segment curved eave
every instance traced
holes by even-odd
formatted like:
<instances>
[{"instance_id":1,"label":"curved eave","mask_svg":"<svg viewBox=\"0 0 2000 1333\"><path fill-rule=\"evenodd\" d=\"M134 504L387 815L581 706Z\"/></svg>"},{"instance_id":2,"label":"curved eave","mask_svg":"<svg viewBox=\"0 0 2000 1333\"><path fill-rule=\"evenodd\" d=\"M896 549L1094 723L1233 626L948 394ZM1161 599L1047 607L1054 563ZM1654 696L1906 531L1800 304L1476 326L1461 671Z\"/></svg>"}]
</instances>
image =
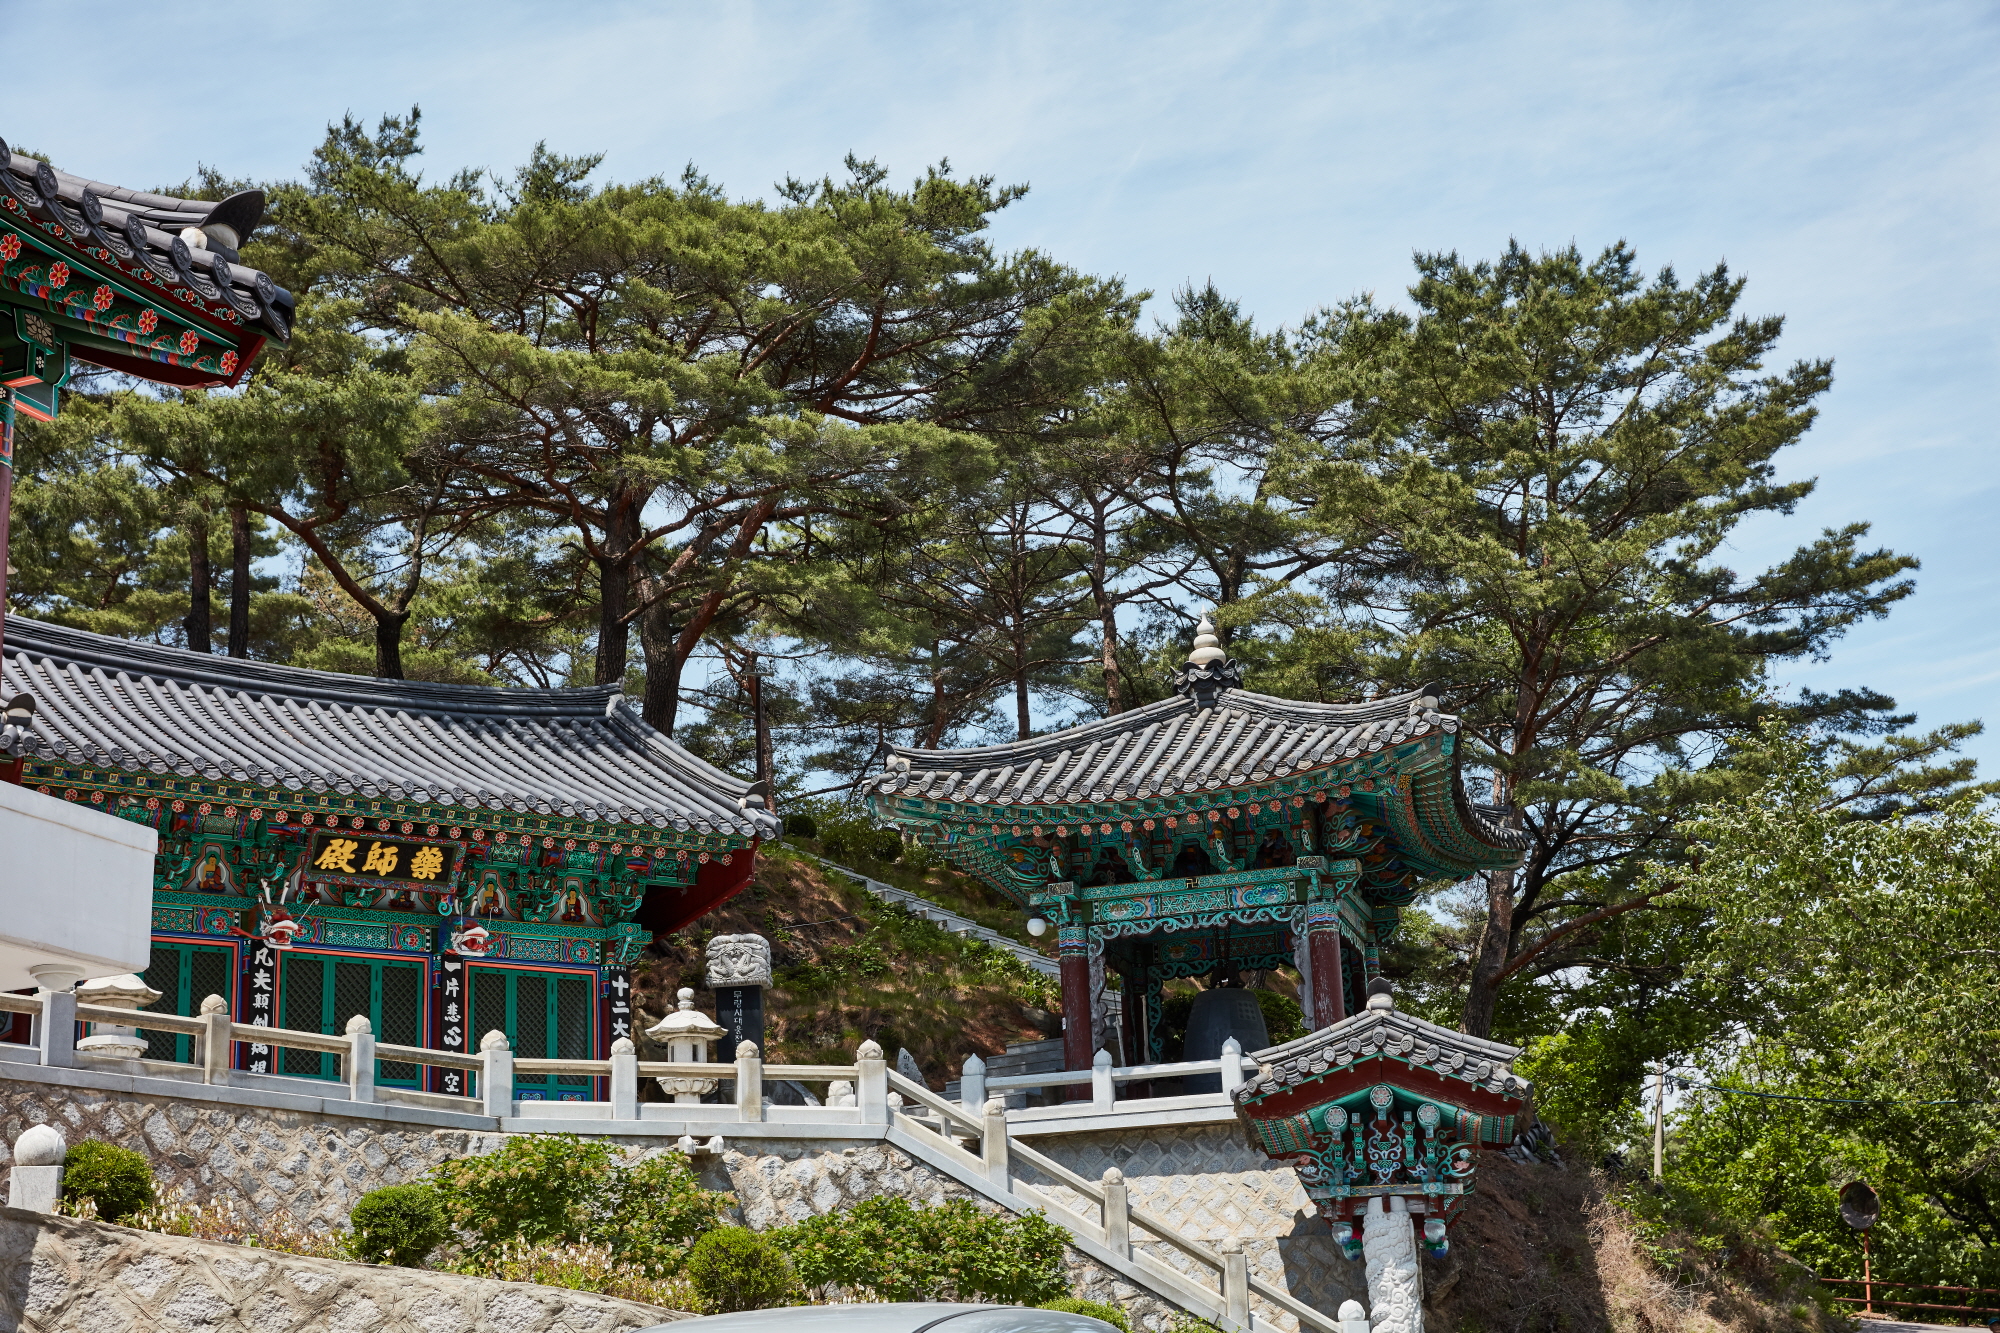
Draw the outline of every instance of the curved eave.
<instances>
[{"instance_id":1,"label":"curved eave","mask_svg":"<svg viewBox=\"0 0 2000 1333\"><path fill-rule=\"evenodd\" d=\"M1488 813L1465 800L1453 718L1433 711L1410 711L1406 694L1369 716L1339 718L1346 729L1328 738L1322 721L1266 751L1283 755L1271 768L1207 776L1193 791L1150 791L1144 795L1111 787L1109 799L984 800L979 794L1059 788L1066 798L1084 785L1059 782L1035 789L1009 775L1010 766L1035 777L1024 765L1061 759L1056 777L1090 763L1115 763L1121 756L1113 737L1146 739L1162 719L1194 711L1182 700L1028 742L953 751L895 750L891 762L909 760L909 770L894 766L865 788L866 805L883 822L916 827L919 837L958 867L1019 902L1024 895L997 843L1014 831L1203 813L1257 801L1341 799L1392 828L1400 860L1420 879L1455 878L1518 864L1527 840L1497 812ZM1250 695L1291 712L1337 713L1339 708ZM1245 692L1227 691L1223 702L1242 704ZM1391 722L1368 733L1365 725Z\"/></svg>"},{"instance_id":2,"label":"curved eave","mask_svg":"<svg viewBox=\"0 0 2000 1333\"><path fill-rule=\"evenodd\" d=\"M28 733L8 732L7 753L42 764L246 784L271 793L330 793L475 811L484 809L715 835L740 843L776 838L782 825L772 812L746 805L750 784L714 768L651 727L613 688L543 691L385 681L229 659L125 641L10 616L5 622L6 693L26 692L37 701L37 723Z\"/></svg>"}]
</instances>

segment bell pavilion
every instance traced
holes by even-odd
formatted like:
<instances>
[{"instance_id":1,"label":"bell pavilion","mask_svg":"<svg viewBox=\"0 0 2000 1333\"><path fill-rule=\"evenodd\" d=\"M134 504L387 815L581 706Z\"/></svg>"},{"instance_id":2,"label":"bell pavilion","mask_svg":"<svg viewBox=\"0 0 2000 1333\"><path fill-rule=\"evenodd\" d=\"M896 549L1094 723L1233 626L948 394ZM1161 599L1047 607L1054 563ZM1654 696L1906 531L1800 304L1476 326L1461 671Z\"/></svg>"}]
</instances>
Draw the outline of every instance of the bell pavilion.
<instances>
[{"instance_id":1,"label":"bell pavilion","mask_svg":"<svg viewBox=\"0 0 2000 1333\"><path fill-rule=\"evenodd\" d=\"M895 748L865 793L872 811L1057 928L1068 1068L1088 1069L1096 1049L1123 1042L1122 1064L1162 1059L1162 992L1167 980L1289 965L1300 973L1302 1004L1313 1028L1325 1028L1362 1011L1363 992L1406 906L1424 883L1517 865L1526 841L1499 810L1470 802L1462 782L1459 724L1423 689L1345 705L1313 703L1250 692L1205 619L1170 699L1048 735L995 746L942 750ZM1112 972L1122 980L1122 1012L1114 1022L1107 1011L1106 982Z\"/></svg>"},{"instance_id":2,"label":"bell pavilion","mask_svg":"<svg viewBox=\"0 0 2000 1333\"><path fill-rule=\"evenodd\" d=\"M673 930L733 895L749 880L757 846L780 831L763 790L714 769L651 727L615 687L543 690L476 687L357 677L220 657L112 638L11 616L4 621L4 695L33 699L32 722L6 729L0 776L156 828L151 963L143 979L162 995L156 1010L193 1015L208 994L224 996L239 1022L337 1034L359 1013L385 1042L471 1052L484 1032L504 1030L522 1055L597 1060L631 1027L629 968L655 933ZM241 1044L239 1068L332 1079L334 1057ZM578 1100L593 1096L589 1078L552 1076L527 1082L519 1097ZM148 1056L189 1061L188 1036L152 1034ZM379 1082L415 1088L418 1070L384 1061ZM458 1071L433 1071L434 1091L464 1092Z\"/></svg>"}]
</instances>

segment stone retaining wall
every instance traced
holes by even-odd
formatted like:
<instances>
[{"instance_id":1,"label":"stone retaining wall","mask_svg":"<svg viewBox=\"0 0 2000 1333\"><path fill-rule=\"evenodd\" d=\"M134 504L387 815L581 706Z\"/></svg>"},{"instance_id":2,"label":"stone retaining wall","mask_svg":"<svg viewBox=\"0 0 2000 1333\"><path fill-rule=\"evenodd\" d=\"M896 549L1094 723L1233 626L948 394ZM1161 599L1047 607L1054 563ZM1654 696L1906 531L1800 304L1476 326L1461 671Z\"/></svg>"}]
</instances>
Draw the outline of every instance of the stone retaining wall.
<instances>
[{"instance_id":1,"label":"stone retaining wall","mask_svg":"<svg viewBox=\"0 0 2000 1333\"><path fill-rule=\"evenodd\" d=\"M218 1333L610 1333L690 1317L635 1303L555 1288L296 1256L0 1207L0 1328L28 1333L144 1333L182 1329Z\"/></svg>"},{"instance_id":2,"label":"stone retaining wall","mask_svg":"<svg viewBox=\"0 0 2000 1333\"><path fill-rule=\"evenodd\" d=\"M70 1143L94 1137L139 1150L149 1157L160 1184L198 1202L227 1202L254 1215L288 1214L310 1228L342 1228L354 1203L370 1189L420 1178L438 1161L495 1150L502 1134L415 1126L160 1095L112 1092L0 1078L0 1190L11 1158L7 1147L31 1124L54 1123ZM1110 1165L1126 1172L1133 1206L1158 1214L1199 1242L1242 1237L1253 1272L1320 1310L1335 1311L1342 1300L1363 1295L1359 1266L1343 1259L1291 1173L1248 1149L1232 1124L1037 1137L1032 1145L1093 1181ZM923 1204L978 1194L887 1144L725 1136L726 1152L696 1159L706 1187L736 1192L742 1222L758 1229L834 1210L881 1193ZM1152 1333L1165 1329L1178 1309L1072 1249L1067 1260L1078 1294L1123 1305ZM607 1137L618 1146L647 1154L670 1150L660 1137ZM1257 1302L1259 1313L1284 1330L1296 1329L1295 1319ZM1186 1269L1191 1262L1157 1246L1155 1256Z\"/></svg>"},{"instance_id":3,"label":"stone retaining wall","mask_svg":"<svg viewBox=\"0 0 2000 1333\"><path fill-rule=\"evenodd\" d=\"M149 1158L162 1189L177 1189L194 1202L227 1202L254 1217L287 1212L306 1227L341 1228L356 1201L369 1189L416 1180L439 1161L494 1150L502 1135L391 1125L249 1106L157 1096L140 1096L26 1081L0 1080L0 1166L11 1169L11 1144L32 1124L56 1125L70 1145L91 1137L140 1151Z\"/></svg>"}]
</instances>

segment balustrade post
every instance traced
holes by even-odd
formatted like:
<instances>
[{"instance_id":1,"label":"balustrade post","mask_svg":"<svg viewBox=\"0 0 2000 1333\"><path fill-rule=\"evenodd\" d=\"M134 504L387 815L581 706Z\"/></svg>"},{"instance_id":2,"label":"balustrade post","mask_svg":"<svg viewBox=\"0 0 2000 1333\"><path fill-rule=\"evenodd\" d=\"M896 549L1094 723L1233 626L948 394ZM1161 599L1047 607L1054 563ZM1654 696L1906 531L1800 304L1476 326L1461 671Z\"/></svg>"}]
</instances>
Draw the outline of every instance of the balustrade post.
<instances>
[{"instance_id":1,"label":"balustrade post","mask_svg":"<svg viewBox=\"0 0 2000 1333\"><path fill-rule=\"evenodd\" d=\"M231 1061L231 1019L228 1003L222 996L211 994L203 999L200 1006L200 1016L204 1025L200 1040L200 1054L204 1082L210 1084L227 1083Z\"/></svg>"},{"instance_id":2,"label":"balustrade post","mask_svg":"<svg viewBox=\"0 0 2000 1333\"><path fill-rule=\"evenodd\" d=\"M1115 1102L1115 1086L1112 1076L1113 1060L1109 1052L1100 1048L1093 1058L1091 1072L1092 1101L1095 1109L1106 1111L1112 1110Z\"/></svg>"},{"instance_id":3,"label":"balustrade post","mask_svg":"<svg viewBox=\"0 0 2000 1333\"><path fill-rule=\"evenodd\" d=\"M1130 1232L1130 1209L1128 1187L1121 1171L1115 1166L1104 1171L1101 1181L1104 1198L1102 1217L1106 1245L1117 1256L1129 1260L1132 1255Z\"/></svg>"},{"instance_id":4,"label":"balustrade post","mask_svg":"<svg viewBox=\"0 0 2000 1333\"><path fill-rule=\"evenodd\" d=\"M60 1131L50 1124L29 1126L19 1137L13 1146L7 1206L40 1213L56 1213L60 1194L66 1143ZM25 1287L26 1276L23 1272L22 1281Z\"/></svg>"},{"instance_id":5,"label":"balustrade post","mask_svg":"<svg viewBox=\"0 0 2000 1333\"><path fill-rule=\"evenodd\" d=\"M980 1113L986 1100L986 1064L976 1053L967 1056L962 1066L960 1093L961 1105L975 1114Z\"/></svg>"},{"instance_id":6,"label":"balustrade post","mask_svg":"<svg viewBox=\"0 0 2000 1333\"><path fill-rule=\"evenodd\" d=\"M1222 1281L1225 1319L1241 1330L1249 1330L1249 1294L1247 1261L1241 1237L1230 1236L1224 1239L1219 1247L1223 1260Z\"/></svg>"},{"instance_id":7,"label":"balustrade post","mask_svg":"<svg viewBox=\"0 0 2000 1333\"><path fill-rule=\"evenodd\" d=\"M610 1091L611 1115L614 1120L635 1120L639 1118L637 1060L636 1049L630 1038L620 1037L612 1044L610 1058Z\"/></svg>"},{"instance_id":8,"label":"balustrade post","mask_svg":"<svg viewBox=\"0 0 2000 1333\"><path fill-rule=\"evenodd\" d=\"M889 1124L888 1103L887 1065L881 1046L871 1039L863 1042L857 1051L857 1099L860 1112L859 1121L863 1124Z\"/></svg>"},{"instance_id":9,"label":"balustrade post","mask_svg":"<svg viewBox=\"0 0 2000 1333\"><path fill-rule=\"evenodd\" d=\"M982 1137L982 1159L986 1176L992 1185L1002 1191L1010 1191L1010 1147L1004 1100L994 1098L985 1103Z\"/></svg>"},{"instance_id":10,"label":"balustrade post","mask_svg":"<svg viewBox=\"0 0 2000 1333\"><path fill-rule=\"evenodd\" d=\"M350 1100L356 1102L373 1102L376 1066L375 1053L375 1039L370 1021L366 1016L357 1014L348 1021L346 1028L349 1050L344 1059L344 1077L349 1089Z\"/></svg>"},{"instance_id":11,"label":"balustrade post","mask_svg":"<svg viewBox=\"0 0 2000 1333\"><path fill-rule=\"evenodd\" d=\"M41 1065L56 1067L73 1067L75 1063L76 1021L76 996L70 990L43 990L39 995L42 1006L38 1036Z\"/></svg>"},{"instance_id":12,"label":"balustrade post","mask_svg":"<svg viewBox=\"0 0 2000 1333\"><path fill-rule=\"evenodd\" d=\"M1220 1053L1221 1065L1221 1089L1225 1094L1231 1093L1244 1082L1242 1063L1243 1052L1237 1037L1231 1036L1225 1040Z\"/></svg>"},{"instance_id":13,"label":"balustrade post","mask_svg":"<svg viewBox=\"0 0 2000 1333\"><path fill-rule=\"evenodd\" d=\"M736 1089L739 1118L747 1122L760 1122L764 1119L762 1061L759 1049L755 1042L745 1041L738 1045L736 1055Z\"/></svg>"},{"instance_id":14,"label":"balustrade post","mask_svg":"<svg viewBox=\"0 0 2000 1333\"><path fill-rule=\"evenodd\" d=\"M513 1112L513 1054L507 1035L497 1029L486 1034L481 1043L482 1066L479 1087L485 1116L503 1119L511 1117Z\"/></svg>"}]
</instances>

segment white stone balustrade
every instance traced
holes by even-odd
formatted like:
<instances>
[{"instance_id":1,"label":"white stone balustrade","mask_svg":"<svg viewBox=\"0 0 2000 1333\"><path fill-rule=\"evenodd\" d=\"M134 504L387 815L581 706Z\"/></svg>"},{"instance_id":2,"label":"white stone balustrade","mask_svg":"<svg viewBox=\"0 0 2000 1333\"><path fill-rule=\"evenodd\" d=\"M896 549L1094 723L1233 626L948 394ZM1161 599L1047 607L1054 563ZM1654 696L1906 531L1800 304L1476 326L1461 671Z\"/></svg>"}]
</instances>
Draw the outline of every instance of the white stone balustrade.
<instances>
[{"instance_id":1,"label":"white stone balustrade","mask_svg":"<svg viewBox=\"0 0 2000 1333\"><path fill-rule=\"evenodd\" d=\"M1046 1212L1089 1258L1231 1333L1279 1333L1258 1308L1282 1310L1308 1333L1355 1333L1251 1271L1239 1244L1206 1245L1132 1205L1125 1180L1113 1169L1096 1182L1076 1174L1023 1141L1023 1112L1005 1110L1005 1087L1091 1084L1094 1099L1040 1112L1104 1116L1105 1086L1126 1079L1218 1072L1241 1079L1242 1057L1117 1069L1104 1056L1089 1071L1002 1079L985 1078L980 1062L967 1061L966 1080L975 1091L984 1080L988 1100L976 1107L947 1100L922 1084L891 1072L878 1042L862 1042L852 1065L767 1065L753 1042L739 1046L733 1068L738 1096L728 1104L638 1103L640 1078L706 1077L730 1066L642 1061L623 1039L605 1061L519 1059L502 1032L486 1033L477 1055L378 1043L365 1018L355 1018L340 1037L233 1023L216 996L204 1002L200 1016L164 1015L79 1003L73 992L55 991L32 996L0 994L0 1012L26 1012L36 1017L37 1045L0 1047L0 1078L49 1073L63 1082L187 1099L205 1097L328 1114L343 1105L368 1118L491 1131L658 1136L690 1156L720 1155L730 1137L891 1144L1005 1209ZM193 1035L201 1068L161 1061L105 1059L75 1050L74 1023L121 1022L140 1028ZM230 1069L232 1049L241 1042L333 1053L343 1061L340 1083ZM477 1097L455 1097L376 1086L376 1060L460 1069L478 1075ZM604 1102L519 1101L514 1097L516 1076L585 1075L608 1080L611 1098ZM1116 1113L1140 1127L1149 1113L1167 1124L1193 1104L1203 1115L1226 1114L1226 1093L1115 1102ZM41 1185L18 1147L13 1196L53 1201L59 1188L60 1137L38 1150L52 1162ZM822 1106L764 1105L766 1080L802 1081L827 1086ZM1416 1333L1414 1326L1385 1327L1379 1314L1400 1308L1392 1302L1379 1313L1373 1333ZM1378 1235L1394 1229L1369 1225L1371 1277ZM1405 1216L1401 1233L1414 1261L1414 1242Z\"/></svg>"}]
</instances>

